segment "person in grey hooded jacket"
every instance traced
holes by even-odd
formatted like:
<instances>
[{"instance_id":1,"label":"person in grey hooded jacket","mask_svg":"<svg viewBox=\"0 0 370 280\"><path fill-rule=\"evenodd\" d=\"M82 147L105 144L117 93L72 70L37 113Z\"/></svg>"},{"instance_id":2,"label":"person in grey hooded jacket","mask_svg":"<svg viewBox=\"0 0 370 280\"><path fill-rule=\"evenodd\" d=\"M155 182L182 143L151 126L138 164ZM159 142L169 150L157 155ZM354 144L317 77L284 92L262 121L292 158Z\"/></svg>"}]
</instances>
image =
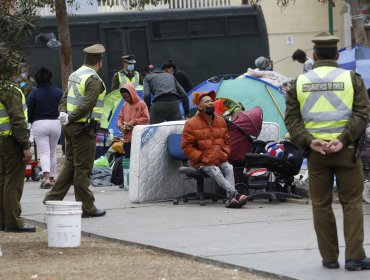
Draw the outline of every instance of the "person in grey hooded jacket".
<instances>
[{"instance_id":1,"label":"person in grey hooded jacket","mask_svg":"<svg viewBox=\"0 0 370 280\"><path fill-rule=\"evenodd\" d=\"M144 100L150 110L150 124L154 124L166 121L182 120L179 107L179 100L182 101L185 117L189 117L189 101L186 93L173 75L167 73L162 70L157 68L153 65L149 65L146 70L147 74L144 79L143 83L144 87Z\"/></svg>"}]
</instances>

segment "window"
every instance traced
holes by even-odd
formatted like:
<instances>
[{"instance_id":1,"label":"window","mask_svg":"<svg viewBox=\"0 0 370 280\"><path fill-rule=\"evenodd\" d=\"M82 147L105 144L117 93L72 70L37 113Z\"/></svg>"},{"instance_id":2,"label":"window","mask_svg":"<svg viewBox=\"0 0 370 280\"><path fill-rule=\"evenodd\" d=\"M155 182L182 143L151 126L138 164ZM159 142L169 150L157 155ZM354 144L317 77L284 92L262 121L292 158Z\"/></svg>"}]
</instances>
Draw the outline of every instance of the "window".
<instances>
[{"instance_id":1,"label":"window","mask_svg":"<svg viewBox=\"0 0 370 280\"><path fill-rule=\"evenodd\" d=\"M190 20L190 36L193 37L211 36L216 35L223 35L225 34L225 30L224 26L225 20L223 16L219 18L194 19Z\"/></svg>"}]
</instances>

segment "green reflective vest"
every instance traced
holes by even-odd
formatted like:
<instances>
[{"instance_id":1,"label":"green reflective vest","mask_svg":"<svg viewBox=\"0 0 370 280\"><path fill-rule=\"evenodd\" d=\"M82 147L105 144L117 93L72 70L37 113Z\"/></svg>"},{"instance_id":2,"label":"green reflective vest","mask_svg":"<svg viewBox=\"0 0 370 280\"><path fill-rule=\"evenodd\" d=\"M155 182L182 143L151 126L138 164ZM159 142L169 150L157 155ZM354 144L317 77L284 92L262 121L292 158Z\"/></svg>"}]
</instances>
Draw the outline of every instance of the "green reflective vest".
<instances>
[{"instance_id":1,"label":"green reflective vest","mask_svg":"<svg viewBox=\"0 0 370 280\"><path fill-rule=\"evenodd\" d=\"M297 82L297 97L300 104L301 114L305 129L316 139L327 140L332 140L337 139L344 129L348 121L352 114L352 109L354 93L350 71L334 67L325 66L316 68L298 77Z\"/></svg>"},{"instance_id":2,"label":"green reflective vest","mask_svg":"<svg viewBox=\"0 0 370 280\"><path fill-rule=\"evenodd\" d=\"M12 129L10 121L10 118L7 112L4 104L0 102L0 137L4 137L11 136L12 134ZM15 86L10 86L13 88L21 95L22 99L22 106L25 118L25 121L28 122L28 112L26 104L25 97L21 90Z\"/></svg>"},{"instance_id":3,"label":"green reflective vest","mask_svg":"<svg viewBox=\"0 0 370 280\"><path fill-rule=\"evenodd\" d=\"M135 74L133 78L131 80L122 72L118 72L118 77L119 85L124 84L128 82L130 82L134 84L136 88L139 84L140 76L139 72L135 71L134 74Z\"/></svg>"},{"instance_id":4,"label":"green reflective vest","mask_svg":"<svg viewBox=\"0 0 370 280\"><path fill-rule=\"evenodd\" d=\"M100 121L102 114L104 102L104 97L106 92L104 83L101 79L93 69L84 65L69 76L67 91L68 89L67 102L67 114L71 113L80 106L82 105L85 95L85 86L87 79L93 75L96 75L100 79L104 86L104 90L99 95L96 104L91 113L86 114L84 117L75 122L84 122L88 119L94 119Z\"/></svg>"}]
</instances>

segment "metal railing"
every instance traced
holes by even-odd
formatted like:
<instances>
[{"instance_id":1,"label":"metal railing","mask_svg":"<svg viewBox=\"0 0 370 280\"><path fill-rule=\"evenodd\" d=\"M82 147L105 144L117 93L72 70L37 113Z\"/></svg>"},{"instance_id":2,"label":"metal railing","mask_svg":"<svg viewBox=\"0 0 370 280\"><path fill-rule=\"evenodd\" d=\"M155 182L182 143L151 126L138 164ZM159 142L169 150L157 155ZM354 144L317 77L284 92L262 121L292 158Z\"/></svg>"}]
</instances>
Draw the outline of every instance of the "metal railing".
<instances>
[{"instance_id":1,"label":"metal railing","mask_svg":"<svg viewBox=\"0 0 370 280\"><path fill-rule=\"evenodd\" d=\"M234 6L242 4L243 0L168 0L167 2L164 0L160 0L157 5L148 4L144 8L145 10L162 9L175 9L198 8L217 7ZM86 11L82 8L78 9L70 12L74 14L101 13L111 13L127 11L137 11L137 9L129 9L131 3L136 0L97 0L97 3L93 5L93 8ZM56 15L50 12L50 7L46 7L41 9L40 10L40 15L45 16Z\"/></svg>"}]
</instances>

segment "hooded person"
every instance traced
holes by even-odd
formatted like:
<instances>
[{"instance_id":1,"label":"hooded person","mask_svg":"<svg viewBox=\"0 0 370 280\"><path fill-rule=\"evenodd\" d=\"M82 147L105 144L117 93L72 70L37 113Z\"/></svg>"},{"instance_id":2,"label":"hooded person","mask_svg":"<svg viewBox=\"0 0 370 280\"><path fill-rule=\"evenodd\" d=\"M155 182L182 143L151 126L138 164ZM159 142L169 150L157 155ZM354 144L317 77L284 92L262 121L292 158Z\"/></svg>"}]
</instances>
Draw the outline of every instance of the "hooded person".
<instances>
[{"instance_id":1,"label":"hooded person","mask_svg":"<svg viewBox=\"0 0 370 280\"><path fill-rule=\"evenodd\" d=\"M117 122L117 126L124 135L124 141L123 145L125 153L125 158L130 158L131 140L132 135L132 131L135 125L149 124L149 112L146 103L140 99L135 89L135 85L129 82L120 86L120 92L122 97L125 101L121 109Z\"/></svg>"}]
</instances>

